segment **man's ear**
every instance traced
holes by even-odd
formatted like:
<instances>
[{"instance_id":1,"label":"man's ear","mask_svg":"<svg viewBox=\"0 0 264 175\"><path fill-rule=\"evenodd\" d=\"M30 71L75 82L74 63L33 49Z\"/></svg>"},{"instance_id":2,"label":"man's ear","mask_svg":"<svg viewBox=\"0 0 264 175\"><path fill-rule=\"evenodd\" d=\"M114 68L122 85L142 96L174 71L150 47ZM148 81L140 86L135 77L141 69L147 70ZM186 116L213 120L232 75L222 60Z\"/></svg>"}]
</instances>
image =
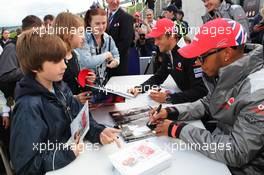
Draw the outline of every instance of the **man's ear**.
<instances>
[{"instance_id":1,"label":"man's ear","mask_svg":"<svg viewBox=\"0 0 264 175\"><path fill-rule=\"evenodd\" d=\"M227 62L233 57L233 49L231 47L227 47L229 48L224 49L224 54L223 52L224 56L224 61Z\"/></svg>"}]
</instances>

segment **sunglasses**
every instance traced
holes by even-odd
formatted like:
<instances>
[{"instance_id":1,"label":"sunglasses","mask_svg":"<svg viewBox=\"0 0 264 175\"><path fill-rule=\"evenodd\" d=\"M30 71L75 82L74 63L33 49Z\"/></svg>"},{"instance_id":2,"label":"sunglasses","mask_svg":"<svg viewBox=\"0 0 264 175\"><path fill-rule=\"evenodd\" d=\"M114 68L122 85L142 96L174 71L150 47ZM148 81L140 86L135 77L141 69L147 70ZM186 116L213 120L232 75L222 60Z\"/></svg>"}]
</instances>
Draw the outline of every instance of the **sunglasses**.
<instances>
[{"instance_id":1,"label":"sunglasses","mask_svg":"<svg viewBox=\"0 0 264 175\"><path fill-rule=\"evenodd\" d=\"M205 54L198 57L198 59L202 65L205 61L206 59L206 58L210 56L223 50L225 48L219 48L221 49L216 49L215 51L208 53Z\"/></svg>"}]
</instances>

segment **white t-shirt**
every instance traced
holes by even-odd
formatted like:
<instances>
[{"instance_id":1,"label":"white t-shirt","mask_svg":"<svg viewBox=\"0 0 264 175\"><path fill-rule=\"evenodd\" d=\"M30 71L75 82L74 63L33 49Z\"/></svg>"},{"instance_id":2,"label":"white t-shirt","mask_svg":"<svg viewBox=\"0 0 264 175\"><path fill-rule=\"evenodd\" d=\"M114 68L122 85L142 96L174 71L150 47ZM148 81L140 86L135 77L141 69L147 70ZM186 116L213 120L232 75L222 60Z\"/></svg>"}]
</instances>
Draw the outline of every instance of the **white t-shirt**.
<instances>
[{"instance_id":1,"label":"white t-shirt","mask_svg":"<svg viewBox=\"0 0 264 175\"><path fill-rule=\"evenodd\" d=\"M3 49L0 45L0 56L2 54L3 50Z\"/></svg>"}]
</instances>

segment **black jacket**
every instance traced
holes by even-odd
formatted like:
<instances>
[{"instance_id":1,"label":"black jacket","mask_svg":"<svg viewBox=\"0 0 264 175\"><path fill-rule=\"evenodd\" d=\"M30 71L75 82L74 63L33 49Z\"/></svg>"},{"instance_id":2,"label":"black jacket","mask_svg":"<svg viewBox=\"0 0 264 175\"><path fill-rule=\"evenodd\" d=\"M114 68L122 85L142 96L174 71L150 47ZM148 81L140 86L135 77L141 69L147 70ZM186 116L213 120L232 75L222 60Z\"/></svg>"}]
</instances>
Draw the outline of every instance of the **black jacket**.
<instances>
[{"instance_id":1,"label":"black jacket","mask_svg":"<svg viewBox=\"0 0 264 175\"><path fill-rule=\"evenodd\" d=\"M80 70L78 59L76 54L73 50L72 54L72 58L69 60L65 61L67 66L67 70L66 68L63 78L63 81L68 85L74 95L77 95L82 92L82 89L78 83L77 79L79 74Z\"/></svg>"},{"instance_id":2,"label":"black jacket","mask_svg":"<svg viewBox=\"0 0 264 175\"><path fill-rule=\"evenodd\" d=\"M177 52L178 48L177 46L171 51L173 58L173 66L171 63L169 54L162 54L163 59L161 67L158 70L153 76L141 85L143 90L147 91L149 86L158 85L162 84L166 80L169 75L171 75L177 85L182 92L171 94L171 103L175 104L195 101L207 95L207 90L203 82L202 77L202 70L200 66L195 61L195 59L186 59L179 55L179 53Z\"/></svg>"},{"instance_id":3,"label":"black jacket","mask_svg":"<svg viewBox=\"0 0 264 175\"><path fill-rule=\"evenodd\" d=\"M7 96L13 96L14 91L17 80L18 82L23 76L23 74L20 68L20 67L16 53L16 45L13 43L9 43L4 49L1 55L0 60L0 66L1 64L0 73L0 88L4 93Z\"/></svg>"},{"instance_id":4,"label":"black jacket","mask_svg":"<svg viewBox=\"0 0 264 175\"><path fill-rule=\"evenodd\" d=\"M18 84L15 91L16 99L16 104L14 109L13 118L11 125L11 133L10 146L11 160L15 168L16 174L31 175L35 174L37 175L44 174L48 171L53 170L53 157L54 159L54 169L58 169L64 167L75 159L74 153L69 149L58 149L58 144L67 142L71 135L70 127L71 117L74 118L78 114L82 107L82 105L77 102L69 89L64 82L54 83L55 94L50 92L37 82L33 77L25 76ZM87 139L94 143L99 141L100 134L105 127L96 123L90 114L90 129L86 136ZM53 143L56 147L40 151L40 144L44 144L48 145L48 143Z\"/></svg>"},{"instance_id":5,"label":"black jacket","mask_svg":"<svg viewBox=\"0 0 264 175\"><path fill-rule=\"evenodd\" d=\"M119 8L114 15L112 20L109 22L109 26L108 27L107 32L113 39L114 40L119 52L120 56L120 65L115 69L112 72L113 75L127 75L129 54L130 45L132 44L134 35L133 21L133 17L127 13L121 8Z\"/></svg>"}]
</instances>

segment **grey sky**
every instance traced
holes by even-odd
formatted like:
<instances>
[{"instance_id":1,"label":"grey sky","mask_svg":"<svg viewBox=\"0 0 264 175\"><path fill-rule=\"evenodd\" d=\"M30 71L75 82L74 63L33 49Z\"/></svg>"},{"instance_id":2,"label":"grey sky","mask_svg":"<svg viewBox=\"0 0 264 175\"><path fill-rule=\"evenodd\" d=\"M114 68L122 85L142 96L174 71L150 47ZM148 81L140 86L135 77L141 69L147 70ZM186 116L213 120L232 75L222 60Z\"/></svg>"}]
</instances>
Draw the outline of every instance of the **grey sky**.
<instances>
[{"instance_id":1,"label":"grey sky","mask_svg":"<svg viewBox=\"0 0 264 175\"><path fill-rule=\"evenodd\" d=\"M8 1L9 0L0 0L0 27L3 26L12 26L21 25L21 21L25 16L30 15L35 15L43 19L43 17L47 14L51 14L56 15L59 13L68 9L73 13L77 13L79 12L86 11L90 6L93 2L93 0L39 0L22 0L20 1L16 0L16 1L12 0Z\"/></svg>"}]
</instances>

